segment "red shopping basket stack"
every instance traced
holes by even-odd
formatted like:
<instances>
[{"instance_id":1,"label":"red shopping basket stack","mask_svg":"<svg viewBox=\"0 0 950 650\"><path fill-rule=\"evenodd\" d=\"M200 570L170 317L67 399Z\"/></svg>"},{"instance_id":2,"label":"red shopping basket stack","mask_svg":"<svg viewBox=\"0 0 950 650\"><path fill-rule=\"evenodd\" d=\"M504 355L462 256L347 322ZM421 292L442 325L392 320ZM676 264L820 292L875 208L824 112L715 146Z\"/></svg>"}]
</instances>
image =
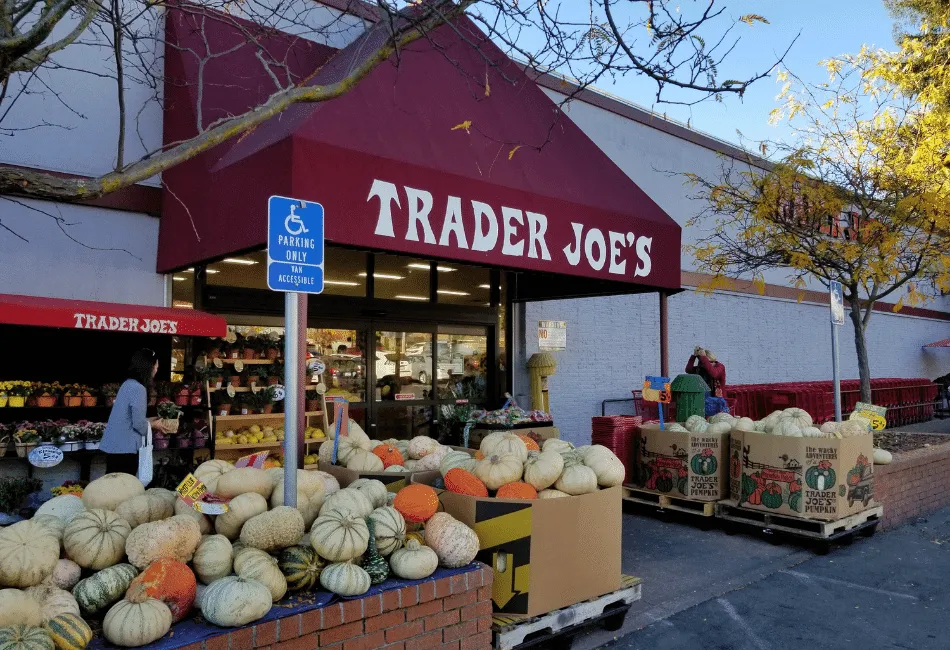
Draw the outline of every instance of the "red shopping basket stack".
<instances>
[{"instance_id":1,"label":"red shopping basket stack","mask_svg":"<svg viewBox=\"0 0 950 650\"><path fill-rule=\"evenodd\" d=\"M642 416L598 416L592 418L592 444L602 445L614 452L624 465L625 469L625 483L632 482L634 462L633 463L634 438L636 430L642 423Z\"/></svg>"}]
</instances>

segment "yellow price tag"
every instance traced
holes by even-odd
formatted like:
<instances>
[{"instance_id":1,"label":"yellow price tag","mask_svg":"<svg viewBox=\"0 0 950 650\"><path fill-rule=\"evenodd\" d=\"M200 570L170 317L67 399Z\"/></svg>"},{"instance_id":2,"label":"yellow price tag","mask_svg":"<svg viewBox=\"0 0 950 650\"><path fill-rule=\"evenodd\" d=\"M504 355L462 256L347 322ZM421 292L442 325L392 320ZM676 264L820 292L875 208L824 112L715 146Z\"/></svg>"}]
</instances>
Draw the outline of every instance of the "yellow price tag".
<instances>
[{"instance_id":1,"label":"yellow price tag","mask_svg":"<svg viewBox=\"0 0 950 650\"><path fill-rule=\"evenodd\" d=\"M206 486L193 475L189 473L176 488L176 492L182 497L187 500L198 501L207 491Z\"/></svg>"}]
</instances>

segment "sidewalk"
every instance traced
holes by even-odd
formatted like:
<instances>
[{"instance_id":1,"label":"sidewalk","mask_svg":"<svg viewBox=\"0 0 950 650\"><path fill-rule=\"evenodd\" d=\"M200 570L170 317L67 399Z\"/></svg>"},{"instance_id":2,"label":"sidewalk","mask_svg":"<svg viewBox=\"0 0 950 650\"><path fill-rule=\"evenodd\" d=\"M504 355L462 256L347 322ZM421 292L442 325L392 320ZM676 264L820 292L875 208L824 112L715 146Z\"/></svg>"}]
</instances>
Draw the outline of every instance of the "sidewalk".
<instances>
[{"instance_id":1,"label":"sidewalk","mask_svg":"<svg viewBox=\"0 0 950 650\"><path fill-rule=\"evenodd\" d=\"M617 649L664 650L711 647L733 650L835 650L850 645L878 649L945 650L948 646L945 633L950 604L950 507L909 525L857 541L853 546L838 549L823 557L793 547L775 546L744 535L722 540L715 531L681 535L680 525L666 531L663 549L670 556L666 561L646 557L650 549L642 549L639 567L624 565L625 571L644 576L643 599L628 615L624 629L614 635L600 631L578 638L574 648L608 647ZM625 516L625 543L632 544L633 531L651 529L660 522L644 522L642 517ZM728 550L741 551L741 557L729 557ZM735 579L721 579L731 573Z\"/></svg>"}]
</instances>

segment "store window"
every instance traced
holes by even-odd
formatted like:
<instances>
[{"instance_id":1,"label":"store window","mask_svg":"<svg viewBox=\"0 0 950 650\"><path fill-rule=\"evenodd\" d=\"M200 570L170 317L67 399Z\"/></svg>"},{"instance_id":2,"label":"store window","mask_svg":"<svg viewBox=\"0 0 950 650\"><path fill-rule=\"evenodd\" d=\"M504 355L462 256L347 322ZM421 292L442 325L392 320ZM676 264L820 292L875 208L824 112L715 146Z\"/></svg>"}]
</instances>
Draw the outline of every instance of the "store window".
<instances>
[{"instance_id":1,"label":"store window","mask_svg":"<svg viewBox=\"0 0 950 650\"><path fill-rule=\"evenodd\" d=\"M432 343L432 334L424 332L400 331L376 331L375 336L374 366L376 382L375 396L376 402L431 399L433 382Z\"/></svg>"},{"instance_id":2,"label":"store window","mask_svg":"<svg viewBox=\"0 0 950 650\"><path fill-rule=\"evenodd\" d=\"M172 306L177 308L194 309L194 270L190 268L179 272L172 274L171 278L172 286Z\"/></svg>"},{"instance_id":3,"label":"store window","mask_svg":"<svg viewBox=\"0 0 950 650\"><path fill-rule=\"evenodd\" d=\"M380 409L377 413L376 431L375 438L382 440L391 438L407 440L420 435L433 436L433 406L408 406L398 407Z\"/></svg>"},{"instance_id":4,"label":"store window","mask_svg":"<svg viewBox=\"0 0 950 650\"><path fill-rule=\"evenodd\" d=\"M439 263L438 267L442 269L437 274L437 301L442 304L463 305L473 307L489 307L491 295L490 277L491 271L486 268L444 263Z\"/></svg>"},{"instance_id":5,"label":"store window","mask_svg":"<svg viewBox=\"0 0 950 650\"><path fill-rule=\"evenodd\" d=\"M380 254L376 254L375 258L374 279L374 297L380 299L399 300L417 302L430 302L430 262L426 259Z\"/></svg>"},{"instance_id":6,"label":"store window","mask_svg":"<svg viewBox=\"0 0 950 650\"><path fill-rule=\"evenodd\" d=\"M439 400L468 400L473 401L484 400L487 396L487 353L488 339L486 327L455 327L439 326L438 333L437 381Z\"/></svg>"},{"instance_id":7,"label":"store window","mask_svg":"<svg viewBox=\"0 0 950 650\"><path fill-rule=\"evenodd\" d=\"M367 253L331 246L326 246L324 263L325 277L323 295L365 297L367 284L366 279ZM266 250L227 257L209 265L206 271L208 284L212 285L256 289L268 289L266 275L267 263Z\"/></svg>"}]
</instances>

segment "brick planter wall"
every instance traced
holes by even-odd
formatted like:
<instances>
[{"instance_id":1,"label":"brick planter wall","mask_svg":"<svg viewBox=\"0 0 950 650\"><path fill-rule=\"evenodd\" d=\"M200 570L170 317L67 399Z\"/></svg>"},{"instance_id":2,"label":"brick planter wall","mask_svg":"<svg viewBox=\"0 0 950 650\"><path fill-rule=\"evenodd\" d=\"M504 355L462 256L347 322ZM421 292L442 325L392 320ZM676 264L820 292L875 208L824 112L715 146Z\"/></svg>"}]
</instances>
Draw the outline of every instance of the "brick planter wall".
<instances>
[{"instance_id":1,"label":"brick planter wall","mask_svg":"<svg viewBox=\"0 0 950 650\"><path fill-rule=\"evenodd\" d=\"M343 601L326 607L239 629L185 647L180 650L343 650L490 650L492 609L491 599L493 571L483 566L473 571L356 600Z\"/></svg>"},{"instance_id":2,"label":"brick planter wall","mask_svg":"<svg viewBox=\"0 0 950 650\"><path fill-rule=\"evenodd\" d=\"M914 517L923 516L950 504L950 443L893 455L892 464L875 466L875 481L874 486L875 500L884 505L884 518L880 528L894 528Z\"/></svg>"}]
</instances>

